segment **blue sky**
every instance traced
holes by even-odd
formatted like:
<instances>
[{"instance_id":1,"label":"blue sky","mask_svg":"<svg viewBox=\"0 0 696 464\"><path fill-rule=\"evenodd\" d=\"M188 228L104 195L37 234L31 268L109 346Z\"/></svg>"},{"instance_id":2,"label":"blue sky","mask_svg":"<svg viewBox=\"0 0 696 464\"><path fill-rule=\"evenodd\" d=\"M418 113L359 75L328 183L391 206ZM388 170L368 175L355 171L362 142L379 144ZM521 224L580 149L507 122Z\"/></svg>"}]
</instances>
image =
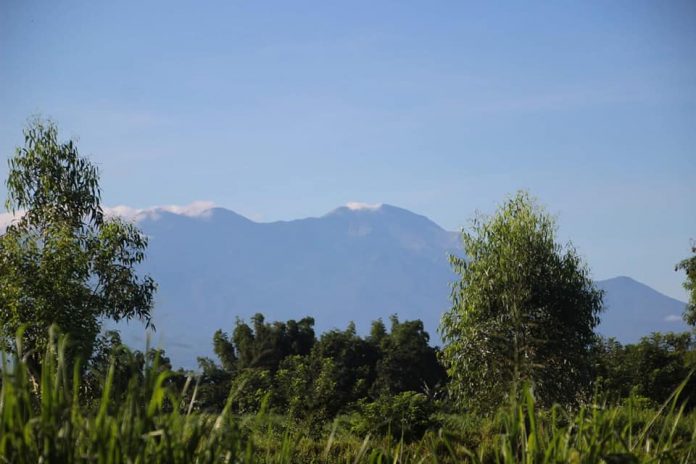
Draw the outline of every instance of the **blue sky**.
<instances>
[{"instance_id":1,"label":"blue sky","mask_svg":"<svg viewBox=\"0 0 696 464\"><path fill-rule=\"evenodd\" d=\"M0 155L5 159L22 140L21 129L28 116L37 112L57 120L65 137L77 137L82 153L90 155L101 167L105 203L138 207L209 200L261 221L320 215L350 201L391 203L418 212L453 230L465 225L476 209L489 213L507 194L526 187L559 218L561 239L572 239L599 278L628 274L670 295L686 299L673 264L689 253L689 238L696 238L696 4L692 1L507 2L345 2L185 1L96 2L0 0ZM6 163L0 161L0 177L6 177Z\"/></svg>"}]
</instances>

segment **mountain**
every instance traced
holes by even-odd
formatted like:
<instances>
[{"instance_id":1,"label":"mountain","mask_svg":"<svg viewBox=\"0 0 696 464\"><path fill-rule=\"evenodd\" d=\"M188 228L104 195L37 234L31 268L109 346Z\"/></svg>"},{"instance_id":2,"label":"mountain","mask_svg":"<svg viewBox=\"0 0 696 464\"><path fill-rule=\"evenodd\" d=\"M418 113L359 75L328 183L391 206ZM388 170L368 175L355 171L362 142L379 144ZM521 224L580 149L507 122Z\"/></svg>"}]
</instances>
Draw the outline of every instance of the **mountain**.
<instances>
[{"instance_id":1,"label":"mountain","mask_svg":"<svg viewBox=\"0 0 696 464\"><path fill-rule=\"evenodd\" d=\"M255 222L231 211L220 208L130 210L121 208L115 212L132 217L151 239L145 268L159 284L154 320L157 330L152 343L163 346L177 364L193 368L197 356L210 355L212 334L218 329L232 331L236 318L247 318L260 311L270 320L298 319L308 315L315 318L317 332L337 327L342 328L354 320L359 331L366 332L372 320L396 314L403 319L421 318L434 343L440 342L436 332L441 313L449 307L449 288L455 278L448 263L448 255L458 252L458 234L444 230L428 218L394 206L353 204L335 209L322 217L266 223ZM631 342L655 330L682 329L683 323L671 320L681 314L684 305L628 278L617 278L598 283L605 290L609 310L604 314L600 332ZM141 323L119 324L127 343L144 347L145 339Z\"/></svg>"},{"instance_id":2,"label":"mountain","mask_svg":"<svg viewBox=\"0 0 696 464\"><path fill-rule=\"evenodd\" d=\"M602 316L598 332L607 336L612 336L623 342L634 342L651 332L663 332L689 330L682 318L685 303L669 297L629 277L622 276L597 282L598 287L605 291L604 304L605 310Z\"/></svg>"}]
</instances>

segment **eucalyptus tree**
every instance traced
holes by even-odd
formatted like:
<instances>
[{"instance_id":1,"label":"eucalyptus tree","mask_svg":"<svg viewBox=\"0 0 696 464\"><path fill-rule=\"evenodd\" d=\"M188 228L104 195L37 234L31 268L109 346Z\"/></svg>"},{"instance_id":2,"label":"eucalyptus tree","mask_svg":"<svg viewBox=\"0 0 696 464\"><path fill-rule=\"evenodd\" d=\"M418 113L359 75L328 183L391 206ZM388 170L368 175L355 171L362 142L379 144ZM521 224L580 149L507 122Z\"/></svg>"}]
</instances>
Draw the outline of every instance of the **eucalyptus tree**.
<instances>
[{"instance_id":1,"label":"eucalyptus tree","mask_svg":"<svg viewBox=\"0 0 696 464\"><path fill-rule=\"evenodd\" d=\"M60 142L56 124L36 119L30 122L24 131L24 143L9 160L9 172L6 184L8 196L5 207L17 217L0 236L0 343L4 350L14 350L14 337L20 327L24 328L21 342L28 357L36 363L47 344L49 327L55 324L68 335L71 343L70 356L90 357L104 319L139 319L150 325L155 283L151 277L139 275L137 267L144 260L147 240L134 225L115 218L106 218L102 210L98 168L79 154L74 141Z\"/></svg>"},{"instance_id":2,"label":"eucalyptus tree","mask_svg":"<svg viewBox=\"0 0 696 464\"><path fill-rule=\"evenodd\" d=\"M454 396L469 407L494 408L511 395L516 397L522 383L531 383L543 403L573 403L592 379L590 349L595 339L593 329L598 325L603 293L595 288L588 269L572 245L562 246L556 240L555 220L526 193L520 192L503 204L492 217L476 216L470 230L461 232L465 257L451 256L451 265L460 278L452 287L452 308L443 315L440 330L445 344L442 355L451 379L449 386Z\"/></svg>"},{"instance_id":3,"label":"eucalyptus tree","mask_svg":"<svg viewBox=\"0 0 696 464\"><path fill-rule=\"evenodd\" d=\"M696 328L696 241L694 241L692 245L692 256L683 260L676 265L676 270L683 270L686 275L686 279L683 285L689 294L689 301L686 309L684 313L684 318L686 322Z\"/></svg>"}]
</instances>

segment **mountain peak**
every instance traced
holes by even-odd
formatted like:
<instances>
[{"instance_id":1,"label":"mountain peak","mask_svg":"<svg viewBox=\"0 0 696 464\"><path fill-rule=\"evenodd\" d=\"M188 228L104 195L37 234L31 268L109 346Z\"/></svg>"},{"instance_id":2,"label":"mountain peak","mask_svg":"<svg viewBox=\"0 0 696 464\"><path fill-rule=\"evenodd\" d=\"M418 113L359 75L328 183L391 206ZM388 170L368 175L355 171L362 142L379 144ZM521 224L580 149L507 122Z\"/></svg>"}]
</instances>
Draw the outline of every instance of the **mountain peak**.
<instances>
[{"instance_id":1,"label":"mountain peak","mask_svg":"<svg viewBox=\"0 0 696 464\"><path fill-rule=\"evenodd\" d=\"M382 211L385 209L385 205L381 203L370 204L359 202L349 202L346 204L338 207L332 210L323 216L342 215L358 215L362 214L377 213Z\"/></svg>"},{"instance_id":2,"label":"mountain peak","mask_svg":"<svg viewBox=\"0 0 696 464\"><path fill-rule=\"evenodd\" d=\"M426 217L411 211L407 209L384 203L377 203L373 204L356 202L349 202L349 203L334 209L324 216L339 215L366 216L373 214L387 214L391 216L414 217L424 218L427 219Z\"/></svg>"},{"instance_id":3,"label":"mountain peak","mask_svg":"<svg viewBox=\"0 0 696 464\"><path fill-rule=\"evenodd\" d=\"M360 202L349 202L344 206L352 211L375 211L381 209L383 205L382 203L378 203L372 204Z\"/></svg>"},{"instance_id":4,"label":"mountain peak","mask_svg":"<svg viewBox=\"0 0 696 464\"><path fill-rule=\"evenodd\" d=\"M614 277L613 278L605 279L606 282L619 282L632 283L642 285L646 285L628 276L622 275Z\"/></svg>"},{"instance_id":5,"label":"mountain peak","mask_svg":"<svg viewBox=\"0 0 696 464\"><path fill-rule=\"evenodd\" d=\"M666 298L678 302L685 305L685 303L681 302L658 291L648 285L628 276L622 275L611 278L602 281L602 285L605 287L616 287L631 288L639 292L646 297L649 296L658 296L661 298Z\"/></svg>"},{"instance_id":6,"label":"mountain peak","mask_svg":"<svg viewBox=\"0 0 696 464\"><path fill-rule=\"evenodd\" d=\"M673 331L684 331L688 329L681 316L687 304L663 294L643 283L627 276L618 276L597 283L599 288L605 291L604 306L606 310L601 316L602 321L599 327L599 332L604 334L613 336L623 342L634 342L654 331L666 332Z\"/></svg>"}]
</instances>

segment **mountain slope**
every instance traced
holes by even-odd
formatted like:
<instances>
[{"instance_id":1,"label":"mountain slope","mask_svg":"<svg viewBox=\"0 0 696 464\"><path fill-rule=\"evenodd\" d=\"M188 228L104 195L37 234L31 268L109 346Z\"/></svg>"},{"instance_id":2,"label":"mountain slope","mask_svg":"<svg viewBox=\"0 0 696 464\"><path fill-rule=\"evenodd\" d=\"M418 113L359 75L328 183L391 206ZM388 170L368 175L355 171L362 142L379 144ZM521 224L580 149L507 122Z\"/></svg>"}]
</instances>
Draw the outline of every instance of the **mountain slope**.
<instances>
[{"instance_id":1,"label":"mountain slope","mask_svg":"<svg viewBox=\"0 0 696 464\"><path fill-rule=\"evenodd\" d=\"M607 336L612 336L623 342L637 342L641 337L653 332L682 331L689 328L681 318L685 307L684 303L660 293L649 287L628 277L621 276L598 282L598 287L605 291L604 304L605 309L598 332Z\"/></svg>"},{"instance_id":2,"label":"mountain slope","mask_svg":"<svg viewBox=\"0 0 696 464\"><path fill-rule=\"evenodd\" d=\"M369 206L340 207L322 217L269 223L255 223L229 210L214 208L191 214L181 214L166 210L139 211L136 217L139 225L151 239L145 271L150 272L159 284L154 319L157 330L153 343L162 345L177 363L189 367L195 366L195 356L212 354L211 339L215 329L232 330L236 317L246 318L261 311L271 320L298 319L308 315L315 318L317 332L336 327L342 328L354 320L359 331L367 331L372 320L396 313L403 319L421 318L435 343L439 342L436 332L441 313L449 307L449 285L455 278L448 264L448 255L458 250L458 235L443 229L425 217L391 205ZM680 303L626 277L598 283L606 290L609 310L604 314L600 332L631 342L653 330L680 329L682 325L664 320L670 315L681 314ZM139 347L145 344L142 326L137 323L119 325L127 342Z\"/></svg>"}]
</instances>

